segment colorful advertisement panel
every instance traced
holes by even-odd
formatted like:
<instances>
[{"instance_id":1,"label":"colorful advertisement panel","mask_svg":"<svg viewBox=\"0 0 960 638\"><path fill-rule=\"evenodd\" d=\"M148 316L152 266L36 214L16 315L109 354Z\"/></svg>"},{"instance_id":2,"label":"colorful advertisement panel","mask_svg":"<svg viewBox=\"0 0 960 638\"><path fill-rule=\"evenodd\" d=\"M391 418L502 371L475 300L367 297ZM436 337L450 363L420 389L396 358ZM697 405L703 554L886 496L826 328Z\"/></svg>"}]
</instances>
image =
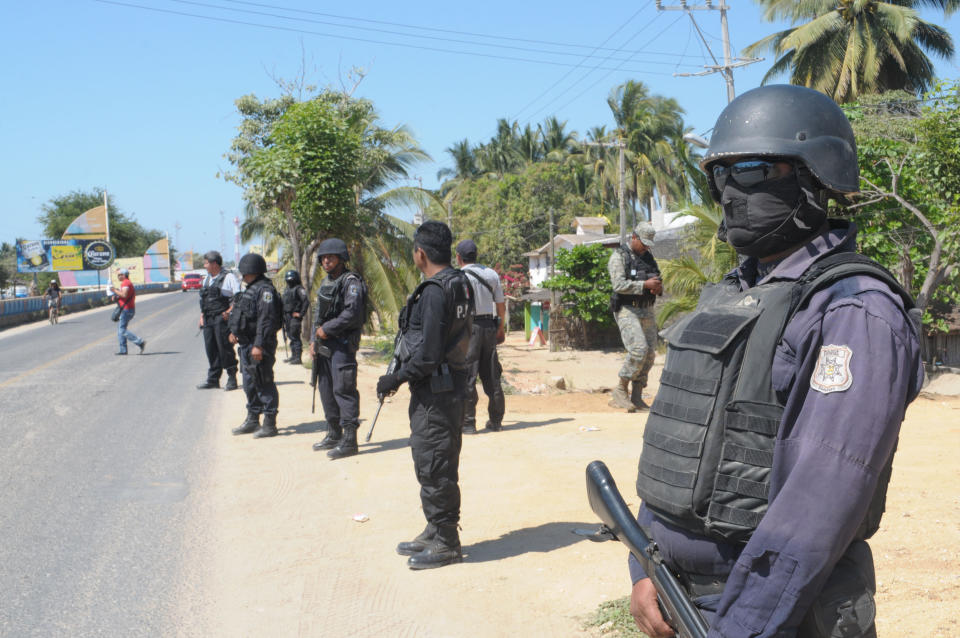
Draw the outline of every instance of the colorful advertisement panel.
<instances>
[{"instance_id":1,"label":"colorful advertisement panel","mask_svg":"<svg viewBox=\"0 0 960 638\"><path fill-rule=\"evenodd\" d=\"M17 271L21 273L77 271L102 269L108 267L113 259L113 246L102 240L72 239L61 240L23 240L16 244Z\"/></svg>"},{"instance_id":2,"label":"colorful advertisement panel","mask_svg":"<svg viewBox=\"0 0 960 638\"><path fill-rule=\"evenodd\" d=\"M144 283L165 283L170 281L170 269L169 246L169 241L166 238L159 240L149 247L143 257L143 263Z\"/></svg>"}]
</instances>

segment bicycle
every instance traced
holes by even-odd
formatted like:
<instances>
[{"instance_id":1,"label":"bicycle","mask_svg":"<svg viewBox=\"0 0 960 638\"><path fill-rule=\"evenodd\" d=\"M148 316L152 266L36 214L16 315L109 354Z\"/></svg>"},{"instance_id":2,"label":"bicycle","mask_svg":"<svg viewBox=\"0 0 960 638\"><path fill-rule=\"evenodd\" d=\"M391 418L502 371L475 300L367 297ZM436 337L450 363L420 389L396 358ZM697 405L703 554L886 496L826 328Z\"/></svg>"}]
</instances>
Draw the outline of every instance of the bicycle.
<instances>
[{"instance_id":1,"label":"bicycle","mask_svg":"<svg viewBox=\"0 0 960 638\"><path fill-rule=\"evenodd\" d=\"M59 317L59 306L56 301L51 299L52 300L48 300L48 309L49 320L52 325L58 323Z\"/></svg>"}]
</instances>

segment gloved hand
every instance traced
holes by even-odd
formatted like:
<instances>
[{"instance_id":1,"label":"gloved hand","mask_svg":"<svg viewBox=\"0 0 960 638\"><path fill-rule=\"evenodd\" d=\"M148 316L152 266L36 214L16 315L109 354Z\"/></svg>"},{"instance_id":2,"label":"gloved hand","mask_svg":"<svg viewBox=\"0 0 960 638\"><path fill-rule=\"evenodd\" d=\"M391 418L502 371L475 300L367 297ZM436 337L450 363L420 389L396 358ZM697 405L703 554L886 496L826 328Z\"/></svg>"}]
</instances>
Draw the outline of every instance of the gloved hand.
<instances>
[{"instance_id":1,"label":"gloved hand","mask_svg":"<svg viewBox=\"0 0 960 638\"><path fill-rule=\"evenodd\" d=\"M385 374L379 378L376 389L378 398L392 395L399 387L401 383L398 379L396 374L390 373L392 374Z\"/></svg>"}]
</instances>

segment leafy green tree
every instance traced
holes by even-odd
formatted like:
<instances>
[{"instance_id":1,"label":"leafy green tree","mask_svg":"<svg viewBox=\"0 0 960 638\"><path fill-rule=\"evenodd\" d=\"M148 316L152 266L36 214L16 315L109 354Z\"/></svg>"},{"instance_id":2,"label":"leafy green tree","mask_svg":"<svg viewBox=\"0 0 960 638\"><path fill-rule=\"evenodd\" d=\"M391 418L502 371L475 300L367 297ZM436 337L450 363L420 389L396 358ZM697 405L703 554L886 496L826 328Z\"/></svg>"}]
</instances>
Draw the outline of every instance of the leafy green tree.
<instances>
[{"instance_id":1,"label":"leafy green tree","mask_svg":"<svg viewBox=\"0 0 960 638\"><path fill-rule=\"evenodd\" d=\"M561 293L560 302L568 307L563 311L590 324L600 326L609 326L613 324L613 318L610 309L610 298L612 291L607 265L611 250L599 244L576 245L570 250L563 249L557 252L555 266L557 274L544 281L543 287Z\"/></svg>"},{"instance_id":2,"label":"leafy green tree","mask_svg":"<svg viewBox=\"0 0 960 638\"><path fill-rule=\"evenodd\" d=\"M945 29L920 19L916 9L923 6L940 9L949 14L960 5L959 0L895 0L887 2L875 0L756 0L764 9L764 18L771 21L788 20L798 25L764 38L743 50L748 55L769 51L778 57L764 78L764 84L785 73L790 73L790 82L822 91L840 103L853 101L862 95L900 89L916 94L928 90L934 80L934 67L926 51L944 59L952 57L954 50L952 39Z\"/></svg>"},{"instance_id":3,"label":"leafy green tree","mask_svg":"<svg viewBox=\"0 0 960 638\"><path fill-rule=\"evenodd\" d=\"M104 203L103 189L95 188L90 191L74 191L68 194L54 197L40 207L42 212L36 220L43 226L44 238L51 239L59 239L74 220L83 213ZM165 236L162 231L150 229L146 229L133 218L125 213L118 207L112 194L108 194L107 198L110 238L118 257L134 257L143 255L152 244Z\"/></svg>"},{"instance_id":4,"label":"leafy green tree","mask_svg":"<svg viewBox=\"0 0 960 638\"><path fill-rule=\"evenodd\" d=\"M960 84L940 85L935 95L922 103L903 93L864 98L847 109L857 137L863 200L849 207L861 231L859 238L862 250L891 269L905 286L915 294L918 307L925 310L934 299L954 304L960 296L960 236L957 232L960 219ZM928 322L933 319L928 312L925 318Z\"/></svg>"}]
</instances>

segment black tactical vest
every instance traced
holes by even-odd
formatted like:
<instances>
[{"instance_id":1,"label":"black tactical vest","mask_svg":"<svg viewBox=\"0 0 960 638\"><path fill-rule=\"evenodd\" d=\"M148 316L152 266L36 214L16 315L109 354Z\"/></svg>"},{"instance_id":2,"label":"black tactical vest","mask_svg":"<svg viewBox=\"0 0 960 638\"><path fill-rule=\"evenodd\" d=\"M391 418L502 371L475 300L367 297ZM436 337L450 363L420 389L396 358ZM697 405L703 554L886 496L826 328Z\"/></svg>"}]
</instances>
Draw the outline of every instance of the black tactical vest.
<instances>
[{"instance_id":1,"label":"black tactical vest","mask_svg":"<svg viewBox=\"0 0 960 638\"><path fill-rule=\"evenodd\" d=\"M913 301L888 272L874 262L854 253L841 253L818 261L799 281L778 281L740 291L736 277L705 287L696 310L662 334L669 346L658 392L647 421L637 481L637 493L655 515L686 530L726 541L745 542L767 511L770 476L776 437L785 405L772 387L772 365L777 345L789 320L813 293L847 276L867 275L880 279L903 298L906 309L913 309ZM857 536L868 538L879 523L892 461L891 455L872 501L870 510Z\"/></svg>"},{"instance_id":2,"label":"black tactical vest","mask_svg":"<svg viewBox=\"0 0 960 638\"><path fill-rule=\"evenodd\" d=\"M347 269L334 281L328 276L323 279L317 291L317 315L320 324L338 315L344 311L343 292L349 279L356 281L360 287L364 308L362 312L365 314L368 293L365 283L360 275Z\"/></svg>"},{"instance_id":3,"label":"black tactical vest","mask_svg":"<svg viewBox=\"0 0 960 638\"><path fill-rule=\"evenodd\" d=\"M427 286L438 285L443 291L449 329L444 342L444 358L441 364L447 364L454 370L465 369L475 308L472 288L467 277L461 270L447 268L434 276L421 282L410 296L398 319L399 328L401 336L397 345L399 349L398 355L401 365L411 358L413 352L422 341L420 327L412 325L411 318L415 306Z\"/></svg>"},{"instance_id":4,"label":"black tactical vest","mask_svg":"<svg viewBox=\"0 0 960 638\"><path fill-rule=\"evenodd\" d=\"M282 323L282 304L278 298L273 284L266 277L262 276L248 285L240 294L234 297L238 300L229 320L230 332L237 336L240 343L245 344L249 343L257 337L258 301L264 288L270 288L273 292L273 298L274 330L279 330Z\"/></svg>"},{"instance_id":5,"label":"black tactical vest","mask_svg":"<svg viewBox=\"0 0 960 638\"><path fill-rule=\"evenodd\" d=\"M300 305L300 301L298 293L304 287L298 284L298 285L286 288L282 296L282 302L284 313L287 315L292 315L292 313L298 311Z\"/></svg>"},{"instance_id":6,"label":"black tactical vest","mask_svg":"<svg viewBox=\"0 0 960 638\"><path fill-rule=\"evenodd\" d=\"M200 301L202 312L205 316L219 315L226 311L229 307L230 303L230 298L222 295L222 287L227 271L223 270L210 282L209 286L205 286L200 289Z\"/></svg>"},{"instance_id":7,"label":"black tactical vest","mask_svg":"<svg viewBox=\"0 0 960 638\"><path fill-rule=\"evenodd\" d=\"M635 254L630 248L622 246L617 249L623 262L625 277L631 281L644 281L655 275L659 275L659 270L651 254L647 251L640 255ZM621 304L627 304L637 301L644 306L655 304L656 296L648 290L644 290L642 294L636 295L616 293L612 294L612 302L618 309Z\"/></svg>"}]
</instances>

